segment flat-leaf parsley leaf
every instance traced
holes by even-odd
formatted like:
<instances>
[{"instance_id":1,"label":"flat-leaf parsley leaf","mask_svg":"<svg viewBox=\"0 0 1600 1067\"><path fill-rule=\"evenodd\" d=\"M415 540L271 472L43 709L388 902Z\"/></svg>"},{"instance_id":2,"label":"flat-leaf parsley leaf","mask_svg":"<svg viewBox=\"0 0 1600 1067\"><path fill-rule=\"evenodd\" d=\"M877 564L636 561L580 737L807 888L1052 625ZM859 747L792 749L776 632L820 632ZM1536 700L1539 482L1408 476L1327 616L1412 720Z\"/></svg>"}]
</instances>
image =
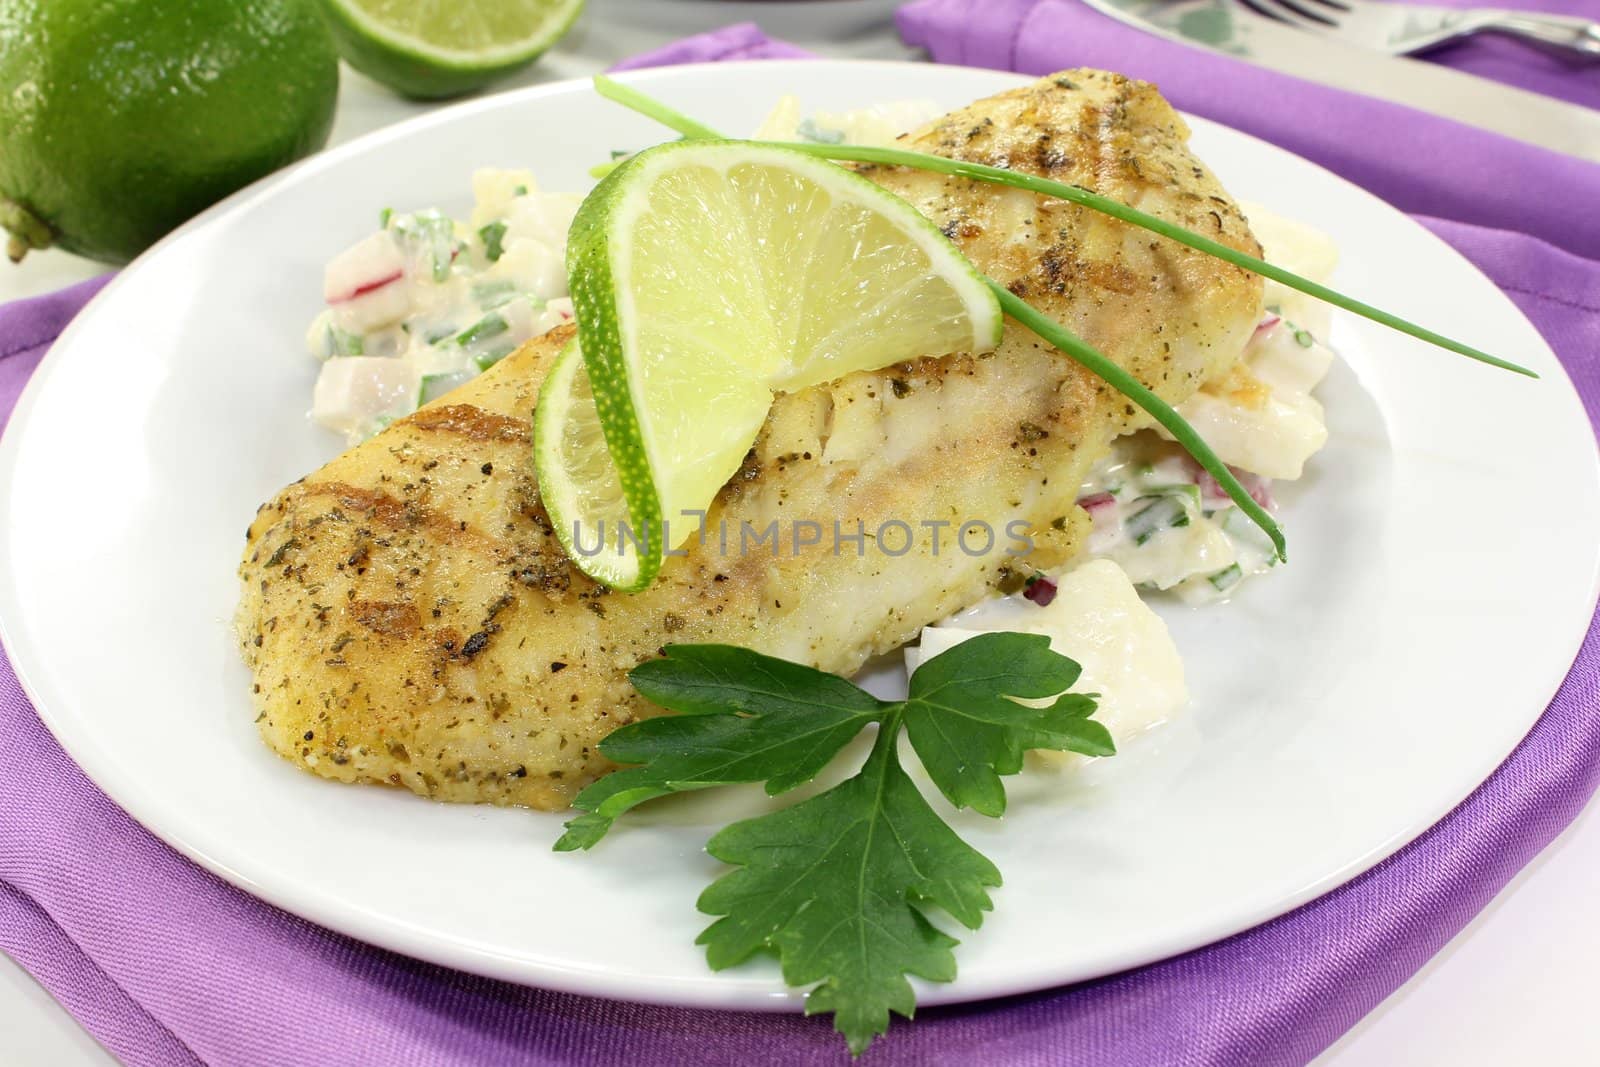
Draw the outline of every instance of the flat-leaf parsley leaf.
<instances>
[{"instance_id":1,"label":"flat-leaf parsley leaf","mask_svg":"<svg viewBox=\"0 0 1600 1067\"><path fill-rule=\"evenodd\" d=\"M977 929L1002 878L995 865L959 838L933 809L901 765L897 746L902 728L935 785L952 803L998 817L1006 805L1000 777L1020 770L1025 749L1045 748L1105 756L1115 751L1108 731L1092 719L1095 697L1067 692L1081 671L1038 634L992 633L972 638L927 661L912 676L906 701L881 701L840 677L741 648L719 645L675 645L629 674L634 686L651 701L680 714L641 721L616 730L599 745L603 755L629 766L587 787L573 802L581 812L554 847L562 851L591 848L625 810L654 797L724 784L762 781L774 796L811 780L865 727L876 723L878 734L863 768L837 786L788 808L735 823L711 837L706 851L735 868L702 893L697 907L718 919L698 936L713 970L733 966L764 950L778 954L786 983L812 987L806 1002L807 1014L830 1012L853 1052L860 1053L889 1026L890 1011L910 1018L916 1006L908 975L939 982L955 978L954 939L934 926L925 912L936 906L970 929Z\"/></svg>"}]
</instances>

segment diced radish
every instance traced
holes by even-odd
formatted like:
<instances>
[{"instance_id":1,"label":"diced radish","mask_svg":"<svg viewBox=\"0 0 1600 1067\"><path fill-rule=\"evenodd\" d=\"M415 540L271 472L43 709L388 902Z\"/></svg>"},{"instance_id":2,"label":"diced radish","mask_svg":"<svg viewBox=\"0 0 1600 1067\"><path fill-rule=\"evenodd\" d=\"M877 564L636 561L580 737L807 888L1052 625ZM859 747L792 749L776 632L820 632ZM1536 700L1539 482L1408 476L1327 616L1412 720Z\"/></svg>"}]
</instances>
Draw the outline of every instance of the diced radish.
<instances>
[{"instance_id":1,"label":"diced radish","mask_svg":"<svg viewBox=\"0 0 1600 1067\"><path fill-rule=\"evenodd\" d=\"M532 333L536 335L541 334L573 320L574 315L570 298L562 297L549 300L543 309L535 318Z\"/></svg>"},{"instance_id":2,"label":"diced radish","mask_svg":"<svg viewBox=\"0 0 1600 1067\"><path fill-rule=\"evenodd\" d=\"M1275 502L1270 489L1270 480L1250 473L1239 471L1241 483L1253 500L1263 508L1271 510L1275 508Z\"/></svg>"},{"instance_id":3,"label":"diced radish","mask_svg":"<svg viewBox=\"0 0 1600 1067\"><path fill-rule=\"evenodd\" d=\"M1040 576L1028 583L1023 592L1023 597L1041 607L1047 607L1056 597L1058 588L1055 582L1044 576Z\"/></svg>"},{"instance_id":4,"label":"diced radish","mask_svg":"<svg viewBox=\"0 0 1600 1067\"><path fill-rule=\"evenodd\" d=\"M314 390L312 416L317 422L346 434L360 432L381 417L398 417L412 411L417 399L418 384L413 371L406 361L396 358L354 356L329 360L323 366Z\"/></svg>"},{"instance_id":5,"label":"diced radish","mask_svg":"<svg viewBox=\"0 0 1600 1067\"><path fill-rule=\"evenodd\" d=\"M1275 505L1270 489L1270 481L1253 473L1236 468L1230 467L1231 471L1250 497L1263 508L1272 509ZM1222 502L1230 499L1220 483L1208 472L1201 468L1198 479L1204 501L1210 502Z\"/></svg>"},{"instance_id":6,"label":"diced radish","mask_svg":"<svg viewBox=\"0 0 1600 1067\"><path fill-rule=\"evenodd\" d=\"M1096 520L1116 505L1116 497L1108 492L1101 492L1077 499L1078 506L1082 508L1090 514L1091 518Z\"/></svg>"},{"instance_id":7,"label":"diced radish","mask_svg":"<svg viewBox=\"0 0 1600 1067\"><path fill-rule=\"evenodd\" d=\"M1270 314L1261 321L1255 329L1254 336L1258 336L1274 327L1282 321L1280 316L1274 314Z\"/></svg>"},{"instance_id":8,"label":"diced radish","mask_svg":"<svg viewBox=\"0 0 1600 1067\"><path fill-rule=\"evenodd\" d=\"M357 243L335 257L326 267L324 279L324 297L327 303L334 305L353 300L401 280L404 276L404 256L389 231L380 231Z\"/></svg>"},{"instance_id":9,"label":"diced radish","mask_svg":"<svg viewBox=\"0 0 1600 1067\"><path fill-rule=\"evenodd\" d=\"M414 309L409 285L397 280L331 306L334 319L340 328L354 334L367 334L390 327L404 319Z\"/></svg>"}]
</instances>

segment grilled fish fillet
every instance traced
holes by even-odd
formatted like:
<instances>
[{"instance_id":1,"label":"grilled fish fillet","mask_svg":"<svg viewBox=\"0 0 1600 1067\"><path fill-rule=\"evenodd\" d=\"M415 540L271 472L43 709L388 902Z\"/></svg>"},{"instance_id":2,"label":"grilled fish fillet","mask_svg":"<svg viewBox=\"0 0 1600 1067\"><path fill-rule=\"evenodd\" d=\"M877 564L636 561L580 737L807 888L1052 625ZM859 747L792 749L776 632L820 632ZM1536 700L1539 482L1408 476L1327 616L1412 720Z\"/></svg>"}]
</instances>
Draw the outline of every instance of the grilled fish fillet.
<instances>
[{"instance_id":1,"label":"grilled fish fillet","mask_svg":"<svg viewBox=\"0 0 1600 1067\"><path fill-rule=\"evenodd\" d=\"M615 727L659 711L630 688L625 672L672 642L729 642L847 674L1031 568L1054 566L1076 553L1086 521L1074 502L1083 473L1117 435L1145 425L1143 413L1026 330L1011 323L996 353L920 360L780 396L750 456L707 517L707 537L666 563L656 584L635 596L609 592L572 567L553 534L530 463L530 417L543 379L570 328L534 340L478 378L285 489L261 508L248 533L237 622L264 741L285 757L329 779L399 785L436 799L559 808L611 766L595 747ZM977 266L1094 344L1173 404L1235 361L1261 312L1261 283L1241 270L1073 205L917 171L864 166L866 176L911 201L956 241ZM1238 207L1186 147L1187 127L1151 86L1100 71L1067 71L952 113L907 140L914 149L1036 173L1094 189L1253 253L1259 250ZM750 541L777 520L777 543ZM1025 560L1006 554L1025 538L1034 546Z\"/></svg>"}]
</instances>

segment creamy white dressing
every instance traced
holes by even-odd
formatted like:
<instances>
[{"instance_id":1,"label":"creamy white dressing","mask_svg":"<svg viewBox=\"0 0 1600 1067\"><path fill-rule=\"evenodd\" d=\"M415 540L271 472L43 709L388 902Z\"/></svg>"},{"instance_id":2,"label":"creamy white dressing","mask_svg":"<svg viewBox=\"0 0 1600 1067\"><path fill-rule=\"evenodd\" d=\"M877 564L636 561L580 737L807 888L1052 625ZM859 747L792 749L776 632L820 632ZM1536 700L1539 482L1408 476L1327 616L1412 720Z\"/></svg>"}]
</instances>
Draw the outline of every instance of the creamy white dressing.
<instances>
[{"instance_id":1,"label":"creamy white dressing","mask_svg":"<svg viewBox=\"0 0 1600 1067\"><path fill-rule=\"evenodd\" d=\"M540 192L527 171L483 169L472 177L476 203L469 222L462 223L431 209L402 215L384 214L381 229L334 258L325 270L324 295L329 307L310 324L307 347L324 364L313 392L312 418L356 443L477 375L529 339L573 318L564 265L567 230L581 198L573 194Z\"/></svg>"}]
</instances>

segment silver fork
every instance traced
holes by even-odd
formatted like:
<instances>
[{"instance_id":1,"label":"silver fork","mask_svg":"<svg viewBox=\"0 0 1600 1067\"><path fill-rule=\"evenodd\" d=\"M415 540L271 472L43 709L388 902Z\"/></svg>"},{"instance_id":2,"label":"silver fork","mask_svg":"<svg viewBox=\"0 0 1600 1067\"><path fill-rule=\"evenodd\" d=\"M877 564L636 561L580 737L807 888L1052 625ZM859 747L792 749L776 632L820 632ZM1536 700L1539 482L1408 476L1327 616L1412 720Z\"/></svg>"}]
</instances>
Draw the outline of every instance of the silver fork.
<instances>
[{"instance_id":1,"label":"silver fork","mask_svg":"<svg viewBox=\"0 0 1600 1067\"><path fill-rule=\"evenodd\" d=\"M1600 23L1578 17L1492 9L1457 9L1370 0L1238 0L1242 4L1263 15L1301 29L1327 34L1357 45L1396 54L1411 54L1485 31L1505 33L1590 56L1600 57Z\"/></svg>"}]
</instances>

